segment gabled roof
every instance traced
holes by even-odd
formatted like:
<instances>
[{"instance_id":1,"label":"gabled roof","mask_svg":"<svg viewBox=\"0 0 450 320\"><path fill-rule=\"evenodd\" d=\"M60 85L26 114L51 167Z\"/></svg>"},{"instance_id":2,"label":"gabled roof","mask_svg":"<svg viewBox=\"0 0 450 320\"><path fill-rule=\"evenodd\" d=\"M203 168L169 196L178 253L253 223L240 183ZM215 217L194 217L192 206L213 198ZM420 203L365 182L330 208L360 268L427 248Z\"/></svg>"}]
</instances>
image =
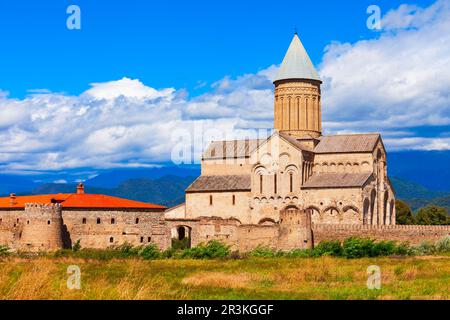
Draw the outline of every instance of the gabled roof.
<instances>
[{"instance_id":1,"label":"gabled roof","mask_svg":"<svg viewBox=\"0 0 450 320\"><path fill-rule=\"evenodd\" d=\"M320 141L314 150L314 153L320 154L323 153L348 153L369 152L373 151L377 143L380 138L380 134L377 133L373 134L362 134L340 135L323 136L319 138Z\"/></svg>"},{"instance_id":2,"label":"gabled roof","mask_svg":"<svg viewBox=\"0 0 450 320\"><path fill-rule=\"evenodd\" d=\"M194 181L186 190L186 192L192 192L215 191L247 191L251 190L251 175L224 175L222 176L201 176Z\"/></svg>"},{"instance_id":3,"label":"gabled roof","mask_svg":"<svg viewBox=\"0 0 450 320\"><path fill-rule=\"evenodd\" d=\"M66 208L83 208L88 209L92 208L113 209L165 209L164 206L125 199L111 196L95 194L86 194L53 194L45 195L23 196L16 196L12 202L11 197L6 197L0 198L0 208L5 209L23 209L27 203L37 203L41 204L60 203L63 209Z\"/></svg>"},{"instance_id":4,"label":"gabled roof","mask_svg":"<svg viewBox=\"0 0 450 320\"><path fill-rule=\"evenodd\" d=\"M368 180L372 177L371 171L366 173L319 173L312 176L303 184L302 188L306 189L309 188L328 188L361 187L365 185Z\"/></svg>"},{"instance_id":5,"label":"gabled roof","mask_svg":"<svg viewBox=\"0 0 450 320\"><path fill-rule=\"evenodd\" d=\"M297 34L295 34L293 38L286 54L281 65L277 76L275 81L290 79L309 79L314 80L321 81L319 76L312 63L306 51Z\"/></svg>"},{"instance_id":6,"label":"gabled roof","mask_svg":"<svg viewBox=\"0 0 450 320\"><path fill-rule=\"evenodd\" d=\"M221 159L244 158L248 157L267 139L254 139L252 140L240 140L218 141L214 141L210 143L208 147L203 154L203 160Z\"/></svg>"}]
</instances>

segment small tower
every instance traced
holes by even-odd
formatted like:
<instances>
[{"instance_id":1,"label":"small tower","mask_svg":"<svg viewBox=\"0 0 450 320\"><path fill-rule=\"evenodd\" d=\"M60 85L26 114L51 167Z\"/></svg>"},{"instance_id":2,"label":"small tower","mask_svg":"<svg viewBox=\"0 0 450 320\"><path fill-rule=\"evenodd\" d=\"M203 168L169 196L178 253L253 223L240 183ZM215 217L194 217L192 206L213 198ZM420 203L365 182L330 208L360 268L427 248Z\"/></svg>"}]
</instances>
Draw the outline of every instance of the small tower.
<instances>
[{"instance_id":1,"label":"small tower","mask_svg":"<svg viewBox=\"0 0 450 320\"><path fill-rule=\"evenodd\" d=\"M23 227L19 241L21 250L37 252L38 251L49 251L61 249L63 248L63 226L61 204L34 204L25 204L25 208L22 219Z\"/></svg>"},{"instance_id":2,"label":"small tower","mask_svg":"<svg viewBox=\"0 0 450 320\"><path fill-rule=\"evenodd\" d=\"M278 244L278 248L283 250L302 249L313 248L312 224L311 217L311 210L302 210L294 205L290 205L280 211L280 223Z\"/></svg>"},{"instance_id":3,"label":"small tower","mask_svg":"<svg viewBox=\"0 0 450 320\"><path fill-rule=\"evenodd\" d=\"M322 82L296 32L291 43L274 82L275 88L274 121L274 128L280 132L284 132L296 138L317 138L321 136L322 126L321 101L321 89L320 87Z\"/></svg>"}]
</instances>

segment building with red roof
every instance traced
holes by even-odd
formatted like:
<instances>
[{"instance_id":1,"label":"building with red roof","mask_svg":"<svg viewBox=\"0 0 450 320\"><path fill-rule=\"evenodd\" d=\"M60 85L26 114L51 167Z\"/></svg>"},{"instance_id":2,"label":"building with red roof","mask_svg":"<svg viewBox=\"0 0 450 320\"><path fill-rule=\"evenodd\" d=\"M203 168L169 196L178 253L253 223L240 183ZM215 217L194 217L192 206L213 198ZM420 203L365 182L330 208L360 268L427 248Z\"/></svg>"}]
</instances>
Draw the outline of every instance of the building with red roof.
<instances>
[{"instance_id":1,"label":"building with red roof","mask_svg":"<svg viewBox=\"0 0 450 320\"><path fill-rule=\"evenodd\" d=\"M13 249L31 251L42 251L66 248L70 248L73 244L78 243L83 247L90 248L103 248L120 245L126 243L137 246L146 245L153 243L165 249L170 241L164 221L164 212L166 207L160 205L135 201L101 194L88 194L84 192L84 185L80 182L75 193L22 196L12 194L8 197L0 198L0 245L6 245Z\"/></svg>"}]
</instances>

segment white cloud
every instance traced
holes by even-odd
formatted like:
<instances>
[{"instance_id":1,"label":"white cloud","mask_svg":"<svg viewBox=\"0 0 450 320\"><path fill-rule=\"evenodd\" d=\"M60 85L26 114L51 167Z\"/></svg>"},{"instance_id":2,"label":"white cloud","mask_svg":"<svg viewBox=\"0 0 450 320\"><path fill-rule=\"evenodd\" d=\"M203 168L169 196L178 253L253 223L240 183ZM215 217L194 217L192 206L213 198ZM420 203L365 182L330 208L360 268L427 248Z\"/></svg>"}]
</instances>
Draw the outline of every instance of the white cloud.
<instances>
[{"instance_id":1,"label":"white cloud","mask_svg":"<svg viewBox=\"0 0 450 320\"><path fill-rule=\"evenodd\" d=\"M164 97L170 97L174 90L170 88L171 89L156 90L153 88L145 86L143 83L136 79L130 79L125 77L120 80L101 83L91 83L92 88L86 91L85 94L89 95L97 99L113 99L117 98L121 96L129 98L148 99L154 99Z\"/></svg>"},{"instance_id":2,"label":"white cloud","mask_svg":"<svg viewBox=\"0 0 450 320\"><path fill-rule=\"evenodd\" d=\"M6 91L0 91L0 172L31 172L80 168L150 167L156 163L170 160L171 152L174 142L171 138L174 132L185 131L193 133L191 139L201 146L206 142L205 138L194 134L200 128L214 129L206 136L219 138L249 135L248 128L271 128L273 121L273 79L277 70L275 65L254 74L247 74L235 79L228 77L214 83L210 92L190 99L184 90L159 89L147 86L137 79L124 78L119 80L92 84L90 89L77 97L40 89L34 90L24 99L9 99ZM389 150L417 149L426 150L450 150L450 138L444 134L434 137L422 137L414 132L413 127L450 126L450 32L450 6L448 1L439 1L427 8L403 6L386 14L383 21L384 30L377 39L348 43L332 43L327 49L319 70L324 82L322 95L323 99L324 127L327 133L370 132L382 132ZM200 151L197 147L194 153L198 160Z\"/></svg>"},{"instance_id":3,"label":"white cloud","mask_svg":"<svg viewBox=\"0 0 450 320\"><path fill-rule=\"evenodd\" d=\"M320 67L320 74L324 80L323 99L325 120L344 124L348 129L377 131L381 129L418 126L450 125L450 73L448 72L450 64L450 1L438 1L431 6L424 9L413 6L402 5L398 9L387 13L382 22L384 29L377 39L360 41L353 44L334 43L329 45Z\"/></svg>"}]
</instances>

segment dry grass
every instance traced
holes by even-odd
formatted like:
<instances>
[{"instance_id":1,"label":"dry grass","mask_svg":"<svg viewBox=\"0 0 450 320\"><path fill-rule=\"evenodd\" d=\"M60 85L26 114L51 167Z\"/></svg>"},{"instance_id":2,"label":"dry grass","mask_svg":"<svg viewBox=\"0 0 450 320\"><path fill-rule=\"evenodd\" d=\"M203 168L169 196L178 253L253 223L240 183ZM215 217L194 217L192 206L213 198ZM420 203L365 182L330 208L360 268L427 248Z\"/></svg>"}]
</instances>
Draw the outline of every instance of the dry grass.
<instances>
[{"instance_id":1,"label":"dry grass","mask_svg":"<svg viewBox=\"0 0 450 320\"><path fill-rule=\"evenodd\" d=\"M0 299L450 299L450 256L444 256L425 259L411 257L399 259L385 258L373 258L349 260L329 257L294 259L285 258L199 261L189 260L162 260L148 261L133 259L102 261L67 258L42 258L28 259L10 258L0 261ZM382 278L382 290L369 290L366 285L367 277L367 269L368 265L377 265L381 268ZM70 265L78 265L81 270L81 290L68 290L66 284L68 276L66 268Z\"/></svg>"},{"instance_id":2,"label":"dry grass","mask_svg":"<svg viewBox=\"0 0 450 320\"><path fill-rule=\"evenodd\" d=\"M186 285L207 287L222 288L244 289L250 287L253 282L260 281L261 276L255 274L247 273L235 273L213 272L199 272L187 277L182 280L182 284Z\"/></svg>"}]
</instances>

